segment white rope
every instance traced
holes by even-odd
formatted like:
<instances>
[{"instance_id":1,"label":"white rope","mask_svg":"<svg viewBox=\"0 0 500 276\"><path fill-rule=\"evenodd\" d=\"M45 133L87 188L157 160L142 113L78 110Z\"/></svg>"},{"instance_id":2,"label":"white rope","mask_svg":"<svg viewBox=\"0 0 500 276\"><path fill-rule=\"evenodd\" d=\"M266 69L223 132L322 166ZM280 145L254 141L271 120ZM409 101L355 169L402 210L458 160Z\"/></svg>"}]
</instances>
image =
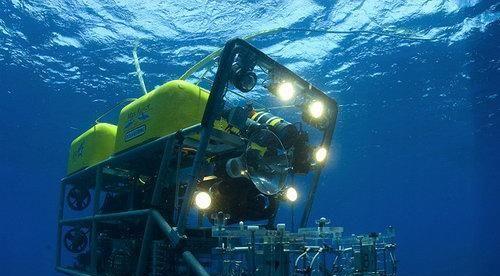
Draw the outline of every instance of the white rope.
<instances>
[{"instance_id":1,"label":"white rope","mask_svg":"<svg viewBox=\"0 0 500 276\"><path fill-rule=\"evenodd\" d=\"M143 92L143 94L147 94L147 90L144 82L143 75L144 74L141 70L137 53L137 50L138 46L135 46L133 50L133 54L134 64L136 69L136 73L139 81L139 83Z\"/></svg>"}]
</instances>

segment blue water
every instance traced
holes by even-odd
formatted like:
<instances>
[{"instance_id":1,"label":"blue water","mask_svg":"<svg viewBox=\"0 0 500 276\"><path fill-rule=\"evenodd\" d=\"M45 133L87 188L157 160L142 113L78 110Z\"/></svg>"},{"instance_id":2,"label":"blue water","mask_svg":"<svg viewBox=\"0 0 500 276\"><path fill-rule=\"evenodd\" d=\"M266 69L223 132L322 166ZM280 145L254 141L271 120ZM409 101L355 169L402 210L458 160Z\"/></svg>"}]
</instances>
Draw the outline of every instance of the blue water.
<instances>
[{"instance_id":1,"label":"blue water","mask_svg":"<svg viewBox=\"0 0 500 276\"><path fill-rule=\"evenodd\" d=\"M499 275L497 262L500 255L499 221L500 171L500 4L496 1L461 0L357 1L270 0L266 1L99 1L95 0L77 1L14 1L0 0L0 275L54 275L54 252L59 179L65 175L68 146L72 139L91 125L96 116L122 99L141 95L131 58L132 49L137 42L146 84L151 88L180 75L192 64L224 43L227 39L277 27L347 30L389 31L429 39L422 42L368 34L334 34L293 32L258 39L255 43L267 53L297 72L337 99L341 107L332 153L311 217L327 216L351 233L383 230L388 224L396 226L400 275Z\"/></svg>"}]
</instances>

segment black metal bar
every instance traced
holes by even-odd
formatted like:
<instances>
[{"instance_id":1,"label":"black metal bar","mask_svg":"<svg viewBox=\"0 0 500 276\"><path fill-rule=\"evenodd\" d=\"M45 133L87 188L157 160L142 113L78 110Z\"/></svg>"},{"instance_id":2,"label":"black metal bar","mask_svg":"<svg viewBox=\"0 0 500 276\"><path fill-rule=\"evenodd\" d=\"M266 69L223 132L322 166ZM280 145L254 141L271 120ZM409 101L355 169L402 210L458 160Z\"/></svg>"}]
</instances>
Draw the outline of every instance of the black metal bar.
<instances>
[{"instance_id":1,"label":"black metal bar","mask_svg":"<svg viewBox=\"0 0 500 276\"><path fill-rule=\"evenodd\" d=\"M182 254L182 256L185 262L189 265L191 269L196 275L201 276L209 276L209 275L205 269L198 261L193 254L189 251L184 251Z\"/></svg>"},{"instance_id":2,"label":"black metal bar","mask_svg":"<svg viewBox=\"0 0 500 276\"><path fill-rule=\"evenodd\" d=\"M160 229L167 237L170 240L172 247L177 248L180 246L181 238L178 232L169 225L159 212L155 210L151 210L151 216L157 224ZM180 247L181 253L183 259L188 265L195 274L199 276L209 276L205 269L198 261L191 252L186 250L182 247Z\"/></svg>"},{"instance_id":3,"label":"black metal bar","mask_svg":"<svg viewBox=\"0 0 500 276\"><path fill-rule=\"evenodd\" d=\"M97 274L97 221L94 219L92 222L91 238L90 247L91 271ZM96 173L96 183L94 189L93 208L93 212L94 218L99 211L100 203L100 195L102 183L102 178L103 174L102 171L102 167L98 166Z\"/></svg>"},{"instance_id":4,"label":"black metal bar","mask_svg":"<svg viewBox=\"0 0 500 276\"><path fill-rule=\"evenodd\" d=\"M163 186L164 181L168 171L168 164L171 159L173 151L175 137L170 137L166 142L155 185L151 200L151 204L152 208L159 206L161 199L161 193ZM153 220L150 214L147 219L142 241L138 262L136 270L136 276L140 276L144 274L149 254L151 242L151 238L153 234L153 226L152 228Z\"/></svg>"},{"instance_id":5,"label":"black metal bar","mask_svg":"<svg viewBox=\"0 0 500 276\"><path fill-rule=\"evenodd\" d=\"M57 265L56 270L62 273L64 273L68 275L79 276L92 276L92 274L84 273L83 273L79 271L67 268L62 267Z\"/></svg>"},{"instance_id":6,"label":"black metal bar","mask_svg":"<svg viewBox=\"0 0 500 276\"><path fill-rule=\"evenodd\" d=\"M180 239L179 235L166 221L157 210L151 210L151 216L153 219L157 224L160 229L167 237L170 240L173 247L177 247L179 245Z\"/></svg>"},{"instance_id":7,"label":"black metal bar","mask_svg":"<svg viewBox=\"0 0 500 276\"><path fill-rule=\"evenodd\" d=\"M147 261L149 254L151 239L151 237L153 233L153 220L149 214L148 216L145 228L139 256L135 275L140 276L144 274L145 269Z\"/></svg>"},{"instance_id":8,"label":"black metal bar","mask_svg":"<svg viewBox=\"0 0 500 276\"><path fill-rule=\"evenodd\" d=\"M95 221L107 221L112 220L123 219L133 217L138 217L147 215L150 210L151 209L141 209L143 210L127 211L121 212L108 214L104 214L96 215L95 217Z\"/></svg>"},{"instance_id":9,"label":"black metal bar","mask_svg":"<svg viewBox=\"0 0 500 276\"><path fill-rule=\"evenodd\" d=\"M59 223L62 226L66 226L77 225L82 224L86 222L92 222L94 217L95 216L84 216L86 217L82 217L73 219L60 220Z\"/></svg>"},{"instance_id":10,"label":"black metal bar","mask_svg":"<svg viewBox=\"0 0 500 276\"><path fill-rule=\"evenodd\" d=\"M312 207L314 200L315 195L321 175L321 170L319 170L315 172L314 173L311 185L309 189L309 190L306 201L301 220L300 224L300 228L306 227L312 208Z\"/></svg>"},{"instance_id":11,"label":"black metal bar","mask_svg":"<svg viewBox=\"0 0 500 276\"><path fill-rule=\"evenodd\" d=\"M168 162L171 160L173 151L175 137L171 137L171 138L167 140L165 146L156 181L151 201L152 206L156 207L160 204L161 198L161 193L165 179L167 175L168 169Z\"/></svg>"},{"instance_id":12,"label":"black metal bar","mask_svg":"<svg viewBox=\"0 0 500 276\"><path fill-rule=\"evenodd\" d=\"M201 132L200 139L200 144L194 159L193 164L191 183L188 183L183 197L182 202L181 208L178 219L177 226L180 232L183 232L187 222L187 218L189 211L193 195L200 177L200 172L203 166L204 159L206 150L208 143L210 132L211 127L203 127Z\"/></svg>"},{"instance_id":13,"label":"black metal bar","mask_svg":"<svg viewBox=\"0 0 500 276\"><path fill-rule=\"evenodd\" d=\"M250 275L255 275L256 269L256 250L255 245L256 247L255 240L255 231L251 231L251 256L252 254L251 258L250 271L251 269Z\"/></svg>"},{"instance_id":14,"label":"black metal bar","mask_svg":"<svg viewBox=\"0 0 500 276\"><path fill-rule=\"evenodd\" d=\"M147 215L150 209L144 209L140 210L128 211L113 213L105 214L101 214L93 216L89 216L72 219L62 220L60 222L61 225L76 225L81 224L86 222L99 221L109 221L121 219L125 219L134 217L138 217Z\"/></svg>"},{"instance_id":15,"label":"black metal bar","mask_svg":"<svg viewBox=\"0 0 500 276\"><path fill-rule=\"evenodd\" d=\"M62 225L58 223L57 228L56 257L55 255L56 261L56 267L60 266L61 264L61 258L62 240L61 242L62 236ZM65 183L61 183L59 202L58 213L58 222L62 220L64 215L64 200L65 196L66 184Z\"/></svg>"},{"instance_id":16,"label":"black metal bar","mask_svg":"<svg viewBox=\"0 0 500 276\"><path fill-rule=\"evenodd\" d=\"M222 111L224 103L223 99L227 84L228 84L231 72L231 67L235 57L234 48L236 47L238 40L236 39L226 43L221 53L219 67L216 74L207 103L201 124L202 127L199 146L193 162L192 175L191 181L187 186L184 196L177 224L178 230L182 234L187 222L187 218L189 211L193 194L194 194L197 184L201 177L201 173L209 140L213 129L214 122Z\"/></svg>"},{"instance_id":17,"label":"black metal bar","mask_svg":"<svg viewBox=\"0 0 500 276\"><path fill-rule=\"evenodd\" d=\"M319 185L319 181L321 176L322 168L321 170L316 171L313 178L308 194L302 216L300 224L300 228L306 227L313 205L316 192ZM322 146L328 149L330 148L337 119L338 109L337 103L333 100L332 106L330 123L325 130L322 143Z\"/></svg>"}]
</instances>

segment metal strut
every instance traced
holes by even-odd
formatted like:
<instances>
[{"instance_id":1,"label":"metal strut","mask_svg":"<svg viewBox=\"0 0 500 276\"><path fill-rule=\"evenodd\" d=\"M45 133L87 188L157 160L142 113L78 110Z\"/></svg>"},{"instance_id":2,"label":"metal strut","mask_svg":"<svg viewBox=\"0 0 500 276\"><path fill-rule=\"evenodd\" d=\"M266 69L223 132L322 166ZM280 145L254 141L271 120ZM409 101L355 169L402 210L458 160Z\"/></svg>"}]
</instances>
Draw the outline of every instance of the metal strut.
<instances>
[{"instance_id":1,"label":"metal strut","mask_svg":"<svg viewBox=\"0 0 500 276\"><path fill-rule=\"evenodd\" d=\"M161 199L161 193L163 186L164 180L167 174L168 168L168 164L171 159L173 152L174 138L172 137L166 141L159 169L151 200L151 207L154 208L159 206ZM136 270L136 276L140 276L144 274L145 269L147 262L150 250L151 244L151 240L153 233L153 218L150 216L148 216L145 227L138 263Z\"/></svg>"},{"instance_id":2,"label":"metal strut","mask_svg":"<svg viewBox=\"0 0 500 276\"><path fill-rule=\"evenodd\" d=\"M185 239L173 228L172 228L159 212L153 209L130 211L116 213L97 215L75 219L64 220L60 221L60 225L68 225L79 224L83 222L89 222L96 223L100 221L108 221L147 216L147 220L151 222L151 227L155 224L159 229L169 240L172 247L177 249L185 262L194 273L199 276L208 276L208 273L191 252L185 249L183 241ZM97 271L94 271L90 274L59 266L55 268L61 272L71 275L97 275Z\"/></svg>"},{"instance_id":3,"label":"metal strut","mask_svg":"<svg viewBox=\"0 0 500 276\"><path fill-rule=\"evenodd\" d=\"M193 162L192 175L190 183L188 183L184 196L178 220L177 226L180 233L184 232L191 203L196 187L202 176L202 169L204 164L205 156L211 134L212 134L214 122L220 114L224 105L223 97L230 78L231 71L230 69L235 58L236 53L234 52L235 46L243 40L238 39L234 39L227 42L221 53L220 63L213 83L202 120L199 146Z\"/></svg>"}]
</instances>

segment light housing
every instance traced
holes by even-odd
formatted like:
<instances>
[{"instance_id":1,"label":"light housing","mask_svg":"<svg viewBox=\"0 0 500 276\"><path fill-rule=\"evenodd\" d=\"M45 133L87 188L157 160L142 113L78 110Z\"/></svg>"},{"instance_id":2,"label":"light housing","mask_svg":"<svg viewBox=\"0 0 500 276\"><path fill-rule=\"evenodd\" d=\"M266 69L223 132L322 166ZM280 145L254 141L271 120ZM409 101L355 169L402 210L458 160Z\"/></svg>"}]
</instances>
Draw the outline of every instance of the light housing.
<instances>
[{"instance_id":1,"label":"light housing","mask_svg":"<svg viewBox=\"0 0 500 276\"><path fill-rule=\"evenodd\" d=\"M293 187L288 187L285 191L285 196L287 200L291 202L295 202L297 200L298 196L298 194L295 188Z\"/></svg>"},{"instance_id":2,"label":"light housing","mask_svg":"<svg viewBox=\"0 0 500 276\"><path fill-rule=\"evenodd\" d=\"M328 153L327 149L323 147L318 147L314 152L314 160L319 163L323 163L326 160Z\"/></svg>"},{"instance_id":3,"label":"light housing","mask_svg":"<svg viewBox=\"0 0 500 276\"><path fill-rule=\"evenodd\" d=\"M324 115L325 111L325 106L323 102L318 100L315 100L310 103L309 103L307 107L307 111L312 118L313 119L319 119Z\"/></svg>"},{"instance_id":4,"label":"light housing","mask_svg":"<svg viewBox=\"0 0 500 276\"><path fill-rule=\"evenodd\" d=\"M292 83L288 82L282 82L275 85L275 93L278 98L282 101L286 101L284 102L291 100L295 95L295 88Z\"/></svg>"},{"instance_id":5,"label":"light housing","mask_svg":"<svg viewBox=\"0 0 500 276\"><path fill-rule=\"evenodd\" d=\"M309 124L321 130L326 128L330 122L332 113L331 112L331 108L330 103L324 100L320 99L309 99L302 107L302 119Z\"/></svg>"},{"instance_id":6,"label":"light housing","mask_svg":"<svg viewBox=\"0 0 500 276\"><path fill-rule=\"evenodd\" d=\"M205 210L209 208L212 202L211 196L206 192L202 191L199 191L195 196L195 204L197 208L201 210Z\"/></svg>"}]
</instances>

